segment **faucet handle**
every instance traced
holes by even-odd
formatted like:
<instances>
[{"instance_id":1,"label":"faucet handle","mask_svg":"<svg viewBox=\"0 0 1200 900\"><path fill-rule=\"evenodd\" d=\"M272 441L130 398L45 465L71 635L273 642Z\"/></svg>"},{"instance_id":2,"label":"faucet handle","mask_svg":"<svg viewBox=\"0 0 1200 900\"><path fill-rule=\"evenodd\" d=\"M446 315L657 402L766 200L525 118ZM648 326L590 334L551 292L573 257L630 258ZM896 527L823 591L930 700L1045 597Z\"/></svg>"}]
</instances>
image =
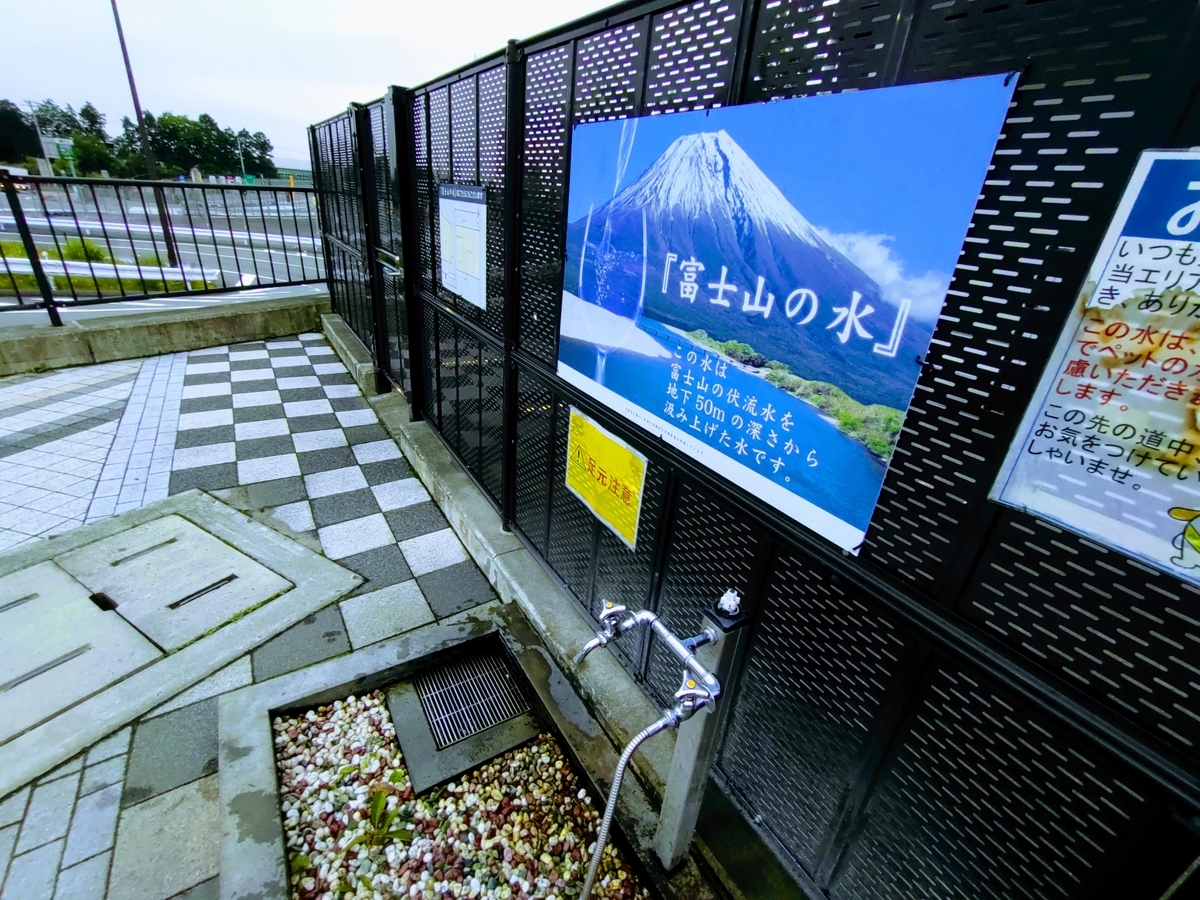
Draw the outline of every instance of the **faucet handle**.
<instances>
[{"instance_id":1,"label":"faucet handle","mask_svg":"<svg viewBox=\"0 0 1200 900\"><path fill-rule=\"evenodd\" d=\"M682 720L686 719L696 712L712 704L715 698L709 690L694 679L691 674L685 671L680 688L675 693L676 709Z\"/></svg>"},{"instance_id":2,"label":"faucet handle","mask_svg":"<svg viewBox=\"0 0 1200 900\"><path fill-rule=\"evenodd\" d=\"M604 601L602 610L599 616L599 622L607 628L611 628L610 623L619 618L626 612L626 607L619 604L615 604L610 601Z\"/></svg>"}]
</instances>

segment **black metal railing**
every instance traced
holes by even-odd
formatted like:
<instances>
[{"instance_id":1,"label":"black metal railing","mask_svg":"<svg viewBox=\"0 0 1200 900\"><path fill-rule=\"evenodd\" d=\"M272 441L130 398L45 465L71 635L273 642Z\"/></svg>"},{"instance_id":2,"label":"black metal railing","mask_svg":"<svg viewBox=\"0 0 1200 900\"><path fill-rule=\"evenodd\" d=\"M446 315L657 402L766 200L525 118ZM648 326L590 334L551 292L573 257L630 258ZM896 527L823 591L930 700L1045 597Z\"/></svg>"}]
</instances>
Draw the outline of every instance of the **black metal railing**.
<instances>
[{"instance_id":1,"label":"black metal railing","mask_svg":"<svg viewBox=\"0 0 1200 900\"><path fill-rule=\"evenodd\" d=\"M63 178L0 176L0 311L44 306L54 324L59 324L58 308L261 287L322 283L326 276L314 189L242 185Z\"/></svg>"}]
</instances>

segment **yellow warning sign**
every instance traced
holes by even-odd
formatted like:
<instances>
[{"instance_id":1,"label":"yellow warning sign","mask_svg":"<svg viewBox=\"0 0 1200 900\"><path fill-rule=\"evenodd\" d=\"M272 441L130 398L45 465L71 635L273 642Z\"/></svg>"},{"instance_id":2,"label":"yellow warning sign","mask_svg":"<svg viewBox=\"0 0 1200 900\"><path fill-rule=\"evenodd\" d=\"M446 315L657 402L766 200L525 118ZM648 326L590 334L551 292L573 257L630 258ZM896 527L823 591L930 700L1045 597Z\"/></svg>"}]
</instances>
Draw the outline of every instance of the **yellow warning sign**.
<instances>
[{"instance_id":1,"label":"yellow warning sign","mask_svg":"<svg viewBox=\"0 0 1200 900\"><path fill-rule=\"evenodd\" d=\"M646 457L572 407L570 415L565 485L606 525L631 548L635 548L646 469Z\"/></svg>"}]
</instances>

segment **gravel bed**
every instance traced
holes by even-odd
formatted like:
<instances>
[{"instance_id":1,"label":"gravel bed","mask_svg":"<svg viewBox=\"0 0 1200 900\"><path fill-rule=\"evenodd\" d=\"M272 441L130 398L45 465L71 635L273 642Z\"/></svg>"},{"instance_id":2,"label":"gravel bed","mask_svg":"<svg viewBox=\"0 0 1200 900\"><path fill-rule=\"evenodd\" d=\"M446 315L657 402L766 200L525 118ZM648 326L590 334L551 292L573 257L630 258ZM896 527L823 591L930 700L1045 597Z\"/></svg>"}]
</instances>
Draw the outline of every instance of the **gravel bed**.
<instances>
[{"instance_id":1,"label":"gravel bed","mask_svg":"<svg viewBox=\"0 0 1200 900\"><path fill-rule=\"evenodd\" d=\"M525 900L529 898L571 898L579 895L600 816L555 739L545 732L527 744L494 759L461 779L415 798L381 691L333 703L294 717L277 717L273 722L293 900L380 900L451 897ZM594 897L625 900L650 898L612 845L606 848Z\"/></svg>"}]
</instances>

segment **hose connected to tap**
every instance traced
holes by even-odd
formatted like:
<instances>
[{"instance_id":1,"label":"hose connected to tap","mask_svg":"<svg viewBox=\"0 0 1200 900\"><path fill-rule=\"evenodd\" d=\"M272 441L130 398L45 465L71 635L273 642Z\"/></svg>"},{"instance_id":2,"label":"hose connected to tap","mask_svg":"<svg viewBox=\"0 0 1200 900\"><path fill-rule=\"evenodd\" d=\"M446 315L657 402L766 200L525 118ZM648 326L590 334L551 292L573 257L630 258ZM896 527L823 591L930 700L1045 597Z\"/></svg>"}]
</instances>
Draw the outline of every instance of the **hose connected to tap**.
<instances>
[{"instance_id":1,"label":"hose connected to tap","mask_svg":"<svg viewBox=\"0 0 1200 900\"><path fill-rule=\"evenodd\" d=\"M679 716L673 711L668 711L664 716L644 729L631 740L622 753L617 764L603 817L591 857L587 874L579 900L590 900L591 894L617 805L617 801L624 773L633 754L646 740L663 731L676 726L679 722Z\"/></svg>"}]
</instances>

